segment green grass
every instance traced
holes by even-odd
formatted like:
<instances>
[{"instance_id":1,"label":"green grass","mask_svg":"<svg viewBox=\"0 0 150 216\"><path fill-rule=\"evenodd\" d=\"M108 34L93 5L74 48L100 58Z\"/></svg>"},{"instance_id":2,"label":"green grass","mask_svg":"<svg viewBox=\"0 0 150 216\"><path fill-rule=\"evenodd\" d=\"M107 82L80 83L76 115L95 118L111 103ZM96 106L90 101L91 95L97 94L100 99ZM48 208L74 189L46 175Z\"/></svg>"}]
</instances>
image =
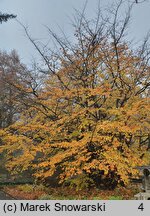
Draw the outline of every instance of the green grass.
<instances>
[{"instance_id":1,"label":"green grass","mask_svg":"<svg viewBox=\"0 0 150 216\"><path fill-rule=\"evenodd\" d=\"M109 197L109 200L120 200L124 199L120 196L113 196Z\"/></svg>"},{"instance_id":2,"label":"green grass","mask_svg":"<svg viewBox=\"0 0 150 216\"><path fill-rule=\"evenodd\" d=\"M37 199L42 200L76 200L77 198L73 196L66 196L68 197L62 196L55 196L46 194L44 195L43 195Z\"/></svg>"},{"instance_id":3,"label":"green grass","mask_svg":"<svg viewBox=\"0 0 150 216\"><path fill-rule=\"evenodd\" d=\"M40 197L39 196L39 200L76 200L79 199L75 196L65 196L67 197L63 196L56 196L45 194L43 195ZM109 197L109 200L122 200L122 197L120 196L113 196ZM92 200L102 200L102 198L100 197L93 197ZM86 200L89 199L85 196L81 197L82 200Z\"/></svg>"}]
</instances>

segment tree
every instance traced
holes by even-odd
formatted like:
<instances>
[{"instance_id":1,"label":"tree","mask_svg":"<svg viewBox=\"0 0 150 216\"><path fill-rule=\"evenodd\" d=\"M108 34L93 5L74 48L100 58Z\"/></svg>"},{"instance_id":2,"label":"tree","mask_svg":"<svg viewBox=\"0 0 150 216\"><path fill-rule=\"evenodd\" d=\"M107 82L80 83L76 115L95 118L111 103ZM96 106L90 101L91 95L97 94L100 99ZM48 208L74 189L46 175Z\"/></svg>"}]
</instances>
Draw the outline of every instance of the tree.
<instances>
[{"instance_id":1,"label":"tree","mask_svg":"<svg viewBox=\"0 0 150 216\"><path fill-rule=\"evenodd\" d=\"M74 24L75 30L75 44L70 43L66 37L64 41L49 29L49 32L59 45L58 53L53 51L49 56L42 51L26 31L29 38L43 58L48 70L40 70L49 75L44 86L38 91L33 103L23 114L19 121L5 130L0 131L4 145L1 149L7 151L7 168L12 172L16 173L26 170L31 169L34 177L42 181L46 181L51 176L57 176L60 183L67 183L74 185L78 188L87 187L93 185L105 188L114 188L117 184L125 185L129 182L129 178L137 174L135 166L149 163L149 154L148 149L150 140L149 129L150 102L148 93L150 84L149 65L148 36L144 41L143 45L136 50L132 48L125 38L126 30L129 22L132 7L130 7L123 21L118 20L119 9L123 5L123 1L120 1L115 8L111 8L110 13L107 19L102 16L100 10L95 21L90 21L86 19L84 13L79 13ZM34 92L28 87L27 92Z\"/></svg>"},{"instance_id":2,"label":"tree","mask_svg":"<svg viewBox=\"0 0 150 216\"><path fill-rule=\"evenodd\" d=\"M26 66L20 62L20 61L19 57L15 50L14 50L9 54L5 52L0 52L0 128L5 128L12 124L17 120L19 119L20 112L25 108L25 104L28 98L29 101L29 94L27 97L27 92L23 90L33 84L33 76L31 79L30 73Z\"/></svg>"},{"instance_id":3,"label":"tree","mask_svg":"<svg viewBox=\"0 0 150 216\"><path fill-rule=\"evenodd\" d=\"M38 87L40 85L41 81L37 81L38 77L35 73L35 69L34 71L34 75L32 70L27 68L27 66L22 63L21 62L19 57L16 51L14 50L9 53L0 51L0 129L5 129L16 122L17 121L19 121L21 113L34 103L33 101L35 96L35 91ZM8 174L8 173L5 168L6 156L6 151L3 151L0 155L1 158L0 163L0 168L2 173ZM2 140L0 135L0 145L2 145ZM10 177L7 176L8 180ZM29 90L30 88L30 91L26 91Z\"/></svg>"},{"instance_id":4,"label":"tree","mask_svg":"<svg viewBox=\"0 0 150 216\"><path fill-rule=\"evenodd\" d=\"M7 22L9 19L16 18L16 15L4 13L4 14L0 12L0 23L5 22Z\"/></svg>"}]
</instances>

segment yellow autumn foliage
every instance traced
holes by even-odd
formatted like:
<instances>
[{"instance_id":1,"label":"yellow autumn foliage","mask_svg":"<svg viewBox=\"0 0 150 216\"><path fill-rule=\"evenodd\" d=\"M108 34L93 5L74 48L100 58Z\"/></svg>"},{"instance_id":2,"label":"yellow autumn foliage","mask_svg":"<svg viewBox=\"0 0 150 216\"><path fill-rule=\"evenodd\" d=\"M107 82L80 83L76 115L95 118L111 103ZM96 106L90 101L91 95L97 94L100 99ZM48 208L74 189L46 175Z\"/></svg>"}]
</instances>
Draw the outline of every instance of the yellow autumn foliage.
<instances>
[{"instance_id":1,"label":"yellow autumn foliage","mask_svg":"<svg viewBox=\"0 0 150 216\"><path fill-rule=\"evenodd\" d=\"M77 44L72 51L63 50L58 60L59 70L55 73L51 73L47 78L42 89L38 92L38 96L33 99L33 104L24 111L18 122L5 129L0 129L1 145L1 152L6 152L7 167L11 173L27 170L32 171L33 176L39 180L46 181L49 177L53 176L58 178L60 183L77 182L79 186L81 179L87 187L88 184L104 186L112 188L119 184L129 184L129 179L137 174L135 167L139 165L145 165L150 163L150 155L148 151L150 139L150 101L148 89L149 75L150 67L123 42L118 44L117 47L106 37L102 37L100 41L95 44L90 43L92 39L90 34L86 37L79 35L77 29ZM26 92L29 93L30 89Z\"/></svg>"}]
</instances>

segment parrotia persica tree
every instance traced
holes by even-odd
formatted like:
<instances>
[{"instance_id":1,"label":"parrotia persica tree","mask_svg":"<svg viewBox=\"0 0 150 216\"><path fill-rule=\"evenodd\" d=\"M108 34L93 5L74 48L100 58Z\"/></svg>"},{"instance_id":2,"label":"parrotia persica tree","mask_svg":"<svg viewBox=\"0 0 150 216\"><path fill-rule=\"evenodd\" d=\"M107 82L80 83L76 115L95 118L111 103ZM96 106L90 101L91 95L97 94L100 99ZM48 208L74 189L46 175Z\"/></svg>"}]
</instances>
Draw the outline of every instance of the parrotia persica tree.
<instances>
[{"instance_id":1,"label":"parrotia persica tree","mask_svg":"<svg viewBox=\"0 0 150 216\"><path fill-rule=\"evenodd\" d=\"M118 17L123 4L121 0L116 6L109 11L109 17L103 18L99 9L97 18L93 21L89 21L85 18L84 13L78 13L76 20L73 24L75 28L75 44L71 43L66 39L60 38L49 29L49 33L54 37L60 48L58 52L53 51L50 55L45 54L27 32L28 37L40 53L49 69L44 72L49 74L44 86L38 92L29 108L23 112L22 117L18 122L5 130L0 131L3 145L1 149L7 151L7 167L12 173L16 173L26 170L31 169L34 177L44 182L51 176L57 177L60 183L65 183L74 185L79 189L83 187L88 187L92 185L103 187L112 188L119 184L125 185L128 184L130 177L137 175L136 165L149 164L150 160L148 148L150 148L150 137L149 133L150 129L149 121L150 116L149 83L150 74L148 36L137 50L132 49L131 45L125 38L126 31L130 18L131 6L124 19L120 21ZM33 92L32 88L28 88L28 92Z\"/></svg>"}]
</instances>

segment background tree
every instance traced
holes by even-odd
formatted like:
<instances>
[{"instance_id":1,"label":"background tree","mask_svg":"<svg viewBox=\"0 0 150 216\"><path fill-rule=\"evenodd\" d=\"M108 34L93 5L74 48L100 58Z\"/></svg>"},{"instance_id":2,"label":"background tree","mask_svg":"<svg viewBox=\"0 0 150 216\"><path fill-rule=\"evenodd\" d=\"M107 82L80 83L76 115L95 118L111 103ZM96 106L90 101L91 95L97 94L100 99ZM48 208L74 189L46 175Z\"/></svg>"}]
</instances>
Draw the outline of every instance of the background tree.
<instances>
[{"instance_id":1,"label":"background tree","mask_svg":"<svg viewBox=\"0 0 150 216\"><path fill-rule=\"evenodd\" d=\"M7 22L9 19L16 18L16 15L11 14L3 13L0 12L0 23L5 22Z\"/></svg>"},{"instance_id":2,"label":"background tree","mask_svg":"<svg viewBox=\"0 0 150 216\"><path fill-rule=\"evenodd\" d=\"M19 119L20 115L20 114L25 108L34 104L34 98L37 98L37 94L38 90L42 84L42 82L43 78L39 75L37 74L35 66L31 69L30 70L22 63L21 62L18 55L14 49L10 54L9 54L5 52L0 52L0 127L3 128L7 127L12 124Z\"/></svg>"},{"instance_id":3,"label":"background tree","mask_svg":"<svg viewBox=\"0 0 150 216\"><path fill-rule=\"evenodd\" d=\"M5 52L0 52L0 127L2 128L7 127L16 121L19 117L19 113L20 113L22 109L21 108L23 103L21 101L23 98L23 94L16 88L19 84L23 86L23 74L27 73L27 70L25 66L20 61L18 54L13 50L9 55Z\"/></svg>"}]
</instances>

